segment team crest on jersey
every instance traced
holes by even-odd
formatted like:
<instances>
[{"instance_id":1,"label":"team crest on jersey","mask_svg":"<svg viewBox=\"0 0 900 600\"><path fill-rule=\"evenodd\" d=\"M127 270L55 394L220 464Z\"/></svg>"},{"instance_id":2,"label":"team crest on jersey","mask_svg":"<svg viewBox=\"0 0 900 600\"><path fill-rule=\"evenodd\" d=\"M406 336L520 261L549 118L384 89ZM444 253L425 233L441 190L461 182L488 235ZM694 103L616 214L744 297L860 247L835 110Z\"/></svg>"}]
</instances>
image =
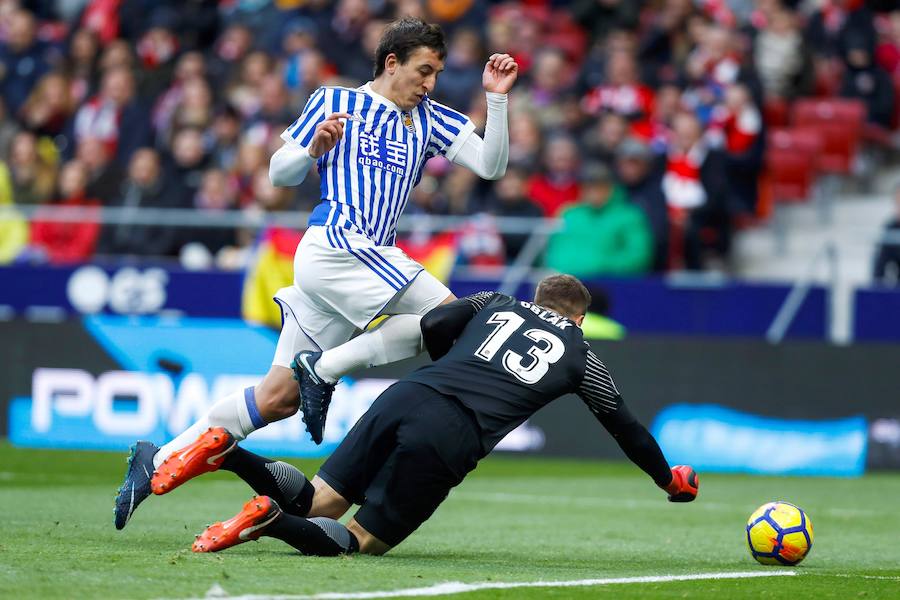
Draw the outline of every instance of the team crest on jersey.
<instances>
[{"instance_id":1,"label":"team crest on jersey","mask_svg":"<svg viewBox=\"0 0 900 600\"><path fill-rule=\"evenodd\" d=\"M404 112L402 115L402 121L407 130L414 134L415 131L414 123L410 113Z\"/></svg>"}]
</instances>

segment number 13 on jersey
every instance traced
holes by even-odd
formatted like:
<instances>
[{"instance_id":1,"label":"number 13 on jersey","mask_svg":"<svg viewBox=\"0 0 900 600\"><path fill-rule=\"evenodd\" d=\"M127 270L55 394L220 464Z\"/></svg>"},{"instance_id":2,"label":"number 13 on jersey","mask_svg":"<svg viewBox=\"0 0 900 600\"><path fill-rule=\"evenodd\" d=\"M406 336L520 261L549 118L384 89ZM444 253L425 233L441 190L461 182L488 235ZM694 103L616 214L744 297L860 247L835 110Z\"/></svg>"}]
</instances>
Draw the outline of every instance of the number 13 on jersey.
<instances>
[{"instance_id":1,"label":"number 13 on jersey","mask_svg":"<svg viewBox=\"0 0 900 600\"><path fill-rule=\"evenodd\" d=\"M565 352L564 342L557 336L543 329L532 328L525 331L522 335L535 342L527 352L531 360L524 364L525 357L509 348L502 354L501 363L505 370L524 383L531 385L535 384L545 376L551 365L557 362ZM497 326L476 350L474 355L484 360L490 362L512 335L518 331L525 322L523 317L511 311L495 312L486 322Z\"/></svg>"}]
</instances>

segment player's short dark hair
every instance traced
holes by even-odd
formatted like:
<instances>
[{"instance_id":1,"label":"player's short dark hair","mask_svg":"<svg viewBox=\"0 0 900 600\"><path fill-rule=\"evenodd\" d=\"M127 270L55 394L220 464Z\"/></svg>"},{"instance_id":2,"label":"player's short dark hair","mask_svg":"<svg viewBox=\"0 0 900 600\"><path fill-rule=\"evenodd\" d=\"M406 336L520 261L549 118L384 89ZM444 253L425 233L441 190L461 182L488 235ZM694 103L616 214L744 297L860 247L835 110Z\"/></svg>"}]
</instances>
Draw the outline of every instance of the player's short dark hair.
<instances>
[{"instance_id":1,"label":"player's short dark hair","mask_svg":"<svg viewBox=\"0 0 900 600\"><path fill-rule=\"evenodd\" d=\"M374 75L376 78L382 74L385 68L386 57L393 53L401 64L406 62L411 54L420 47L426 47L435 51L441 60L445 59L447 52L443 30L437 24L430 24L420 19L412 17L405 17L388 25L382 36L375 53Z\"/></svg>"},{"instance_id":2,"label":"player's short dark hair","mask_svg":"<svg viewBox=\"0 0 900 600\"><path fill-rule=\"evenodd\" d=\"M557 312L565 316L576 316L585 314L592 301L590 292L576 277L566 274L547 276L539 282L535 294L534 303Z\"/></svg>"}]
</instances>

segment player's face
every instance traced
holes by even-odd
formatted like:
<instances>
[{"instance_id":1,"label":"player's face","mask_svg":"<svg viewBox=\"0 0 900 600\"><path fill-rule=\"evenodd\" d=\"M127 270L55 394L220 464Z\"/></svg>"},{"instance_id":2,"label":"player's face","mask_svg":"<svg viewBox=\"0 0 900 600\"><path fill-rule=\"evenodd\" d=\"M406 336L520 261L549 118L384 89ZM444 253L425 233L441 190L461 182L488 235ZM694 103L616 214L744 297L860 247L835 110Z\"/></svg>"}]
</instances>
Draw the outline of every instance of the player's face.
<instances>
[{"instance_id":1,"label":"player's face","mask_svg":"<svg viewBox=\"0 0 900 600\"><path fill-rule=\"evenodd\" d=\"M432 92L436 84L437 75L444 69L444 63L433 49L422 46L412 52L405 63L397 63L394 74L393 83L393 89L396 103L401 109L410 110L419 104L425 95Z\"/></svg>"}]
</instances>

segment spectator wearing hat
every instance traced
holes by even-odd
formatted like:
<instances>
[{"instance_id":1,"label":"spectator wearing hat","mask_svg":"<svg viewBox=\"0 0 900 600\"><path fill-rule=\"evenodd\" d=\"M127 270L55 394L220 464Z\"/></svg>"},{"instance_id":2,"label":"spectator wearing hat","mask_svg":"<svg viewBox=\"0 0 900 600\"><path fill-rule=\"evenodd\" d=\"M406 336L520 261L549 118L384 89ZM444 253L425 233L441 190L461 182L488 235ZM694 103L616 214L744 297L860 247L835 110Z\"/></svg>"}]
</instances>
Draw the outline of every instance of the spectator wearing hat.
<instances>
[{"instance_id":1,"label":"spectator wearing hat","mask_svg":"<svg viewBox=\"0 0 900 600\"><path fill-rule=\"evenodd\" d=\"M615 170L619 180L632 204L642 210L646 217L654 239L653 264L653 271L665 271L667 262L669 223L665 196L662 187L662 163L659 156L655 154L647 143L635 137L629 137L619 145L615 157Z\"/></svg>"},{"instance_id":2,"label":"spectator wearing hat","mask_svg":"<svg viewBox=\"0 0 900 600\"><path fill-rule=\"evenodd\" d=\"M639 275L649 271L653 258L652 236L643 212L629 202L625 190L614 182L612 171L601 163L588 163L581 172L581 188L578 203L561 212L562 228L551 236L544 261L547 267L582 278Z\"/></svg>"}]
</instances>

